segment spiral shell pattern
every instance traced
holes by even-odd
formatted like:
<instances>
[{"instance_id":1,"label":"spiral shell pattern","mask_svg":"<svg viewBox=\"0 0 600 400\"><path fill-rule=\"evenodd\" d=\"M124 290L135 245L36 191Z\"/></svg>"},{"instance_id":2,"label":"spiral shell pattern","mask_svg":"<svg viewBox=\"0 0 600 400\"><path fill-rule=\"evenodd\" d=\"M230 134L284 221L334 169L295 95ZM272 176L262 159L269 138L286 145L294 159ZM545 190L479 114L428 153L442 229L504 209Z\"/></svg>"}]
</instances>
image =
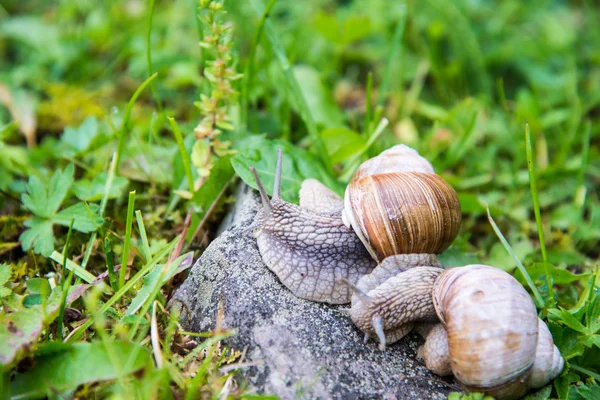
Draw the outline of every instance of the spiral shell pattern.
<instances>
[{"instance_id":1,"label":"spiral shell pattern","mask_svg":"<svg viewBox=\"0 0 600 400\"><path fill-rule=\"evenodd\" d=\"M484 265L470 265L460 268L456 268L445 271L434 284L433 297L436 311L447 332L449 352L452 370L457 379L470 391L482 391L498 398L518 398L527 392L535 358L538 339L538 319L535 306L529 295L518 281L504 271Z\"/></svg>"}]
</instances>

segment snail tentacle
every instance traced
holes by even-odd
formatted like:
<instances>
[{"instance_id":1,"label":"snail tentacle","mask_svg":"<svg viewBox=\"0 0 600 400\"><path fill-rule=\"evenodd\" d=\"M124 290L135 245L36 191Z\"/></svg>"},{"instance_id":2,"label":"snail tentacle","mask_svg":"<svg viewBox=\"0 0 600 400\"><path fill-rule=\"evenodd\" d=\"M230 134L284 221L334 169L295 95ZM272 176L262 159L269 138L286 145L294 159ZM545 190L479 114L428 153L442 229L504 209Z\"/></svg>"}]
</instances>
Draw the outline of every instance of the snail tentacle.
<instances>
[{"instance_id":1,"label":"snail tentacle","mask_svg":"<svg viewBox=\"0 0 600 400\"><path fill-rule=\"evenodd\" d=\"M270 211L272 210L272 206L268 196L255 168L255 167L251 166L250 169L254 176L260 195L263 206L263 210L267 210Z\"/></svg>"},{"instance_id":2,"label":"snail tentacle","mask_svg":"<svg viewBox=\"0 0 600 400\"><path fill-rule=\"evenodd\" d=\"M355 295L358 300L369 306L373 306L373 300L360 288L346 279L342 279L339 281L347 285L352 291L353 295ZM348 313L352 313L352 308L348 308Z\"/></svg>"},{"instance_id":3,"label":"snail tentacle","mask_svg":"<svg viewBox=\"0 0 600 400\"><path fill-rule=\"evenodd\" d=\"M383 324L383 320L379 314L375 314L372 319L371 324L380 342L379 346L380 350L384 350L386 346L386 336L384 332Z\"/></svg>"}]
</instances>

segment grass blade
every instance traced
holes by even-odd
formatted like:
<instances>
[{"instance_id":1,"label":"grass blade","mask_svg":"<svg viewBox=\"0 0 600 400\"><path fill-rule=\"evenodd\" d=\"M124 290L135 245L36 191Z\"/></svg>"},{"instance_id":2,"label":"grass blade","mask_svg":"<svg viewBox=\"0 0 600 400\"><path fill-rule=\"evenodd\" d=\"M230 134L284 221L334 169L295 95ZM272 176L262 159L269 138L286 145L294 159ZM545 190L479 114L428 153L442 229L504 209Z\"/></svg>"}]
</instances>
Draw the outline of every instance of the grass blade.
<instances>
[{"instance_id":1,"label":"grass blade","mask_svg":"<svg viewBox=\"0 0 600 400\"><path fill-rule=\"evenodd\" d=\"M118 134L119 134L116 152L114 154L109 169L103 197L100 204L100 216L102 216L105 210L111 187L118 168L125 143L124 138L133 106L144 89L157 77L158 73L154 73L141 84L131 97L125 112L121 130ZM98 234L95 232L91 235L82 263L83 269L87 264L92 250ZM109 118L109 125L114 128L110 122Z\"/></svg>"},{"instance_id":2,"label":"grass blade","mask_svg":"<svg viewBox=\"0 0 600 400\"><path fill-rule=\"evenodd\" d=\"M522 274L535 297L536 306L539 308L545 307L545 302L531 278L523 265L510 245L496 224L492 217L488 206L487 211L488 219L491 225L497 236L517 265L517 267Z\"/></svg>"},{"instance_id":3,"label":"grass blade","mask_svg":"<svg viewBox=\"0 0 600 400\"><path fill-rule=\"evenodd\" d=\"M153 72L151 52L151 37L153 16L155 7L155 0L149 0L148 21L148 25L146 35L146 57L148 73L149 76L152 76ZM154 82L150 82L150 88L153 96L155 100L160 114L163 114L162 103L155 89Z\"/></svg>"},{"instance_id":4,"label":"grass blade","mask_svg":"<svg viewBox=\"0 0 600 400\"><path fill-rule=\"evenodd\" d=\"M138 230L140 234L142 242L142 251L144 255L145 261L150 260L151 256L150 248L144 223L140 209L135 212L136 219L138 226Z\"/></svg>"},{"instance_id":5,"label":"grass blade","mask_svg":"<svg viewBox=\"0 0 600 400\"><path fill-rule=\"evenodd\" d=\"M114 263L114 259L111 246L110 240L107 236L104 240L104 249L109 277L109 282L114 293L118 290L118 279L115 272Z\"/></svg>"},{"instance_id":6,"label":"grass blade","mask_svg":"<svg viewBox=\"0 0 600 400\"><path fill-rule=\"evenodd\" d=\"M593 378L597 381L600 381L600 374L597 373L588 369L584 368L572 363L569 363L569 367L577 371L585 374Z\"/></svg>"},{"instance_id":7,"label":"grass blade","mask_svg":"<svg viewBox=\"0 0 600 400\"><path fill-rule=\"evenodd\" d=\"M545 240L541 215L537 187L536 174L529 125L527 123L525 128L526 142L526 153L530 184L531 195L532 197L540 245L545 270L546 280L548 288L548 294L551 306L555 305L554 298L554 292L552 284L552 277L547 259Z\"/></svg>"},{"instance_id":8,"label":"grass blade","mask_svg":"<svg viewBox=\"0 0 600 400\"><path fill-rule=\"evenodd\" d=\"M577 179L578 183L578 186L574 200L574 204L578 207L583 211L583 206L585 205L585 201L587 193L587 189L584 182L586 169L588 162L590 144L591 132L591 125L590 121L586 121L582 137L581 164Z\"/></svg>"},{"instance_id":9,"label":"grass blade","mask_svg":"<svg viewBox=\"0 0 600 400\"><path fill-rule=\"evenodd\" d=\"M67 256L72 232L75 219L73 218L70 223L65 244L63 251L63 273L61 281L61 286L62 290L61 297L57 329L58 340L62 342L63 340L63 334L64 312L65 312L67 295L73 279L74 273L73 269L70 270L68 276L65 281L64 274L67 269L66 265L68 260Z\"/></svg>"},{"instance_id":10,"label":"grass blade","mask_svg":"<svg viewBox=\"0 0 600 400\"><path fill-rule=\"evenodd\" d=\"M148 298L144 303L135 322L132 327L129 333L129 339L133 340L136 334L142 319L148 311L150 306L158 295L159 295L160 289L163 285L163 279L171 267L173 262L180 254L186 237L188 228L191 222L192 210L191 207L186 217L183 229L180 235L176 246L166 263L161 270L158 278ZM139 335L143 338L144 335Z\"/></svg>"},{"instance_id":11,"label":"grass blade","mask_svg":"<svg viewBox=\"0 0 600 400\"><path fill-rule=\"evenodd\" d=\"M526 138L526 149L527 165L529 174L530 188L533 202L534 210L540 243L543 261L547 263L547 258L544 234L542 225L539 201L537 189L536 174L530 133L529 124L526 124L525 130Z\"/></svg>"},{"instance_id":12,"label":"grass blade","mask_svg":"<svg viewBox=\"0 0 600 400\"><path fill-rule=\"evenodd\" d=\"M66 266L68 258L67 259L68 248L70 241L72 233L73 225L75 220L73 217L70 222L65 244L63 251L63 257L61 281L61 286L64 291L64 281L67 268Z\"/></svg>"},{"instance_id":13,"label":"grass blade","mask_svg":"<svg viewBox=\"0 0 600 400\"><path fill-rule=\"evenodd\" d=\"M292 66L279 39L278 35L270 21L267 18L264 23L264 31L281 69L294 98L299 108L300 116L306 125L308 130L309 136L314 147L321 160L329 172L333 170L325 147L321 137L316 123L310 111L307 103L302 93L299 83L294 75ZM255 10L259 7L256 5L261 3L257 0L252 0Z\"/></svg>"},{"instance_id":14,"label":"grass blade","mask_svg":"<svg viewBox=\"0 0 600 400\"><path fill-rule=\"evenodd\" d=\"M455 2L451 2L431 0L427 0L428 4L439 12L440 15L453 27L452 31L456 43L460 43L461 47L465 52L468 65L473 69L474 74L468 78L475 81L479 89L486 94L490 95L491 85L490 80L486 70L485 60L475 32L471 26L469 20L463 13Z\"/></svg>"},{"instance_id":15,"label":"grass blade","mask_svg":"<svg viewBox=\"0 0 600 400\"><path fill-rule=\"evenodd\" d=\"M84 281L88 283L92 283L96 278L95 276L77 264L67 258L66 263L66 268L75 272L73 273ZM54 252L48 257L63 266L64 259L63 255L56 251L52 251Z\"/></svg>"},{"instance_id":16,"label":"grass blade","mask_svg":"<svg viewBox=\"0 0 600 400\"><path fill-rule=\"evenodd\" d=\"M382 134L389 123L389 121L387 118L383 118L379 123L373 133L369 138L367 142L359 152L358 152L349 160L341 174L340 179L343 181L349 181L354 172L357 167L357 163L360 159L369 149L377 139Z\"/></svg>"},{"instance_id":17,"label":"grass blade","mask_svg":"<svg viewBox=\"0 0 600 400\"><path fill-rule=\"evenodd\" d=\"M119 277L119 287L122 288L125 282L125 276L127 268L129 255L130 241L131 241L132 225L134 210L135 196L136 192L132 190L129 194L128 208L127 212L126 227L126 231L124 240L124 244L121 262L121 267Z\"/></svg>"},{"instance_id":18,"label":"grass blade","mask_svg":"<svg viewBox=\"0 0 600 400\"><path fill-rule=\"evenodd\" d=\"M387 59L380 89L378 94L377 105L382 106L389 89L392 65L397 54L401 52L402 46L401 46L406 23L407 15L406 5L403 4L401 15L396 27L392 41L392 45ZM397 77L400 82L402 77Z\"/></svg>"},{"instance_id":19,"label":"grass blade","mask_svg":"<svg viewBox=\"0 0 600 400\"><path fill-rule=\"evenodd\" d=\"M103 197L100 202L99 215L103 216L105 210L109 195L116 172L116 152L114 152L112 158L107 175L107 179L105 184ZM88 242L82 263L82 267L85 269L86 266L94 246L97 236L97 231L92 233L92 234Z\"/></svg>"},{"instance_id":20,"label":"grass blade","mask_svg":"<svg viewBox=\"0 0 600 400\"><path fill-rule=\"evenodd\" d=\"M132 109L134 105L138 98L146 87L157 77L158 73L154 73L142 83L134 93L130 99L127 106L124 116L121 128L119 135L116 154L115 169L118 170L118 169L125 144L125 136L128 129L129 122Z\"/></svg>"},{"instance_id":21,"label":"grass blade","mask_svg":"<svg viewBox=\"0 0 600 400\"><path fill-rule=\"evenodd\" d=\"M366 105L364 129L365 134L368 138L371 128L372 120L372 112L373 114L372 105L372 97L373 75L370 71L367 76L366 91Z\"/></svg>"},{"instance_id":22,"label":"grass blade","mask_svg":"<svg viewBox=\"0 0 600 400\"><path fill-rule=\"evenodd\" d=\"M253 75L254 60L257 48L262 36L265 22L269 16L271 11L277 0L270 0L267 6L264 10L261 18L259 21L256 32L250 47L250 52L244 69L241 92L240 103L240 122L242 125L242 130L246 130L249 125L249 103L248 94Z\"/></svg>"},{"instance_id":23,"label":"grass blade","mask_svg":"<svg viewBox=\"0 0 600 400\"><path fill-rule=\"evenodd\" d=\"M111 307L125 295L128 291L132 289L137 282L141 279L163 258L170 253L173 248L176 244L178 238L176 238L164 247L131 278L109 299L98 309L98 315L103 315ZM94 322L93 318L90 319L80 327L77 333L72 335L67 342L75 342L79 340L83 334Z\"/></svg>"},{"instance_id":24,"label":"grass blade","mask_svg":"<svg viewBox=\"0 0 600 400\"><path fill-rule=\"evenodd\" d=\"M182 134L179 128L177 123L173 117L167 117L177 142L182 160L188 183L188 186L190 193L194 193L194 181L192 172L191 165L190 155L185 146Z\"/></svg>"}]
</instances>

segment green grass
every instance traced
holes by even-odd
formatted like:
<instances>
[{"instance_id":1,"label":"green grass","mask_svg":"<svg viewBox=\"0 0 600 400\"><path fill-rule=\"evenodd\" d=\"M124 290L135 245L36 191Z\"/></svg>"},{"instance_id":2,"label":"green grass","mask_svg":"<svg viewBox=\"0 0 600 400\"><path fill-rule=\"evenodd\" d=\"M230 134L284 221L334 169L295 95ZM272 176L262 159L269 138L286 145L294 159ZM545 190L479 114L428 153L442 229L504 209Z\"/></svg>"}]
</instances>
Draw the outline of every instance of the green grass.
<instances>
[{"instance_id":1,"label":"green grass","mask_svg":"<svg viewBox=\"0 0 600 400\"><path fill-rule=\"evenodd\" d=\"M314 0L300 2L256 0L226 1L222 10L203 0L102 2L68 1L56 2L6 0L0 7L0 259L12 274L0 287L0 317L27 315L33 331L19 345L20 352L3 367L0 391L5 396L16 371L24 379L39 373L28 360L48 361L48 353L68 362L68 351L58 351L58 341L73 350L73 361L87 351L110 379L72 374L63 383L81 398L176 393L181 398L216 397L233 373L220 374L219 368L240 354L220 347L219 341L234 332L184 332L177 324L177 313L163 307L177 285L167 284L190 248L196 259L213 238L230 201L236 179L252 183L246 164L256 164L259 171L274 171L275 147L282 147L297 169L284 172L283 198L296 199L294 191L304 177L317 177L341 193L359 162L399 142L417 148L458 191L464 217L460 235L442 258L448 265L489 264L510 272L529 290L567 363L564 373L537 398L591 399L600 389L598 268L600 236L600 56L600 8L592 2L503 1L499 2L408 2ZM77 321L64 320L59 316L75 310L82 314ZM193 336L200 344L190 352L180 351ZM136 354L125 360L118 352L121 345ZM150 286L144 286L146 276L154 277ZM243 387L230 396L244 396ZM187 372L198 367L195 379Z\"/></svg>"}]
</instances>

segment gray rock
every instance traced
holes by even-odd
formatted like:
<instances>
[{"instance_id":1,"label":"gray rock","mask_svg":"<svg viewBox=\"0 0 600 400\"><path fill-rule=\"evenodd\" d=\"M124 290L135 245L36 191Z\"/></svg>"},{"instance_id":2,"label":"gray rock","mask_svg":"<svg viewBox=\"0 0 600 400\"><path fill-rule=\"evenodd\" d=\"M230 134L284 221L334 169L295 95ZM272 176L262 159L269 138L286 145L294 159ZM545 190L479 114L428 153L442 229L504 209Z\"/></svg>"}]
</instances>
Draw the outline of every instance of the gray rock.
<instances>
[{"instance_id":1,"label":"gray rock","mask_svg":"<svg viewBox=\"0 0 600 400\"><path fill-rule=\"evenodd\" d=\"M217 311L221 301L224 312L223 329L236 328L238 333L224 342L239 351L247 348L246 361L255 361L258 365L242 369L241 376L250 384L250 388L261 393L275 394L284 399L307 398L332 399L361 399L374 398L397 399L440 399L456 388L452 381L445 381L431 374L416 357L416 350L423 340L413 334L380 352L375 341L362 344L362 334L337 307L311 302L297 298L279 282L276 276L262 263L255 240L249 228L260 205L260 197L245 185L239 185L236 205L225 220L224 231L207 249L191 270L189 276L175 294L175 298L185 304L189 312L182 313L182 324L189 330L201 332L215 330Z\"/></svg>"}]
</instances>

